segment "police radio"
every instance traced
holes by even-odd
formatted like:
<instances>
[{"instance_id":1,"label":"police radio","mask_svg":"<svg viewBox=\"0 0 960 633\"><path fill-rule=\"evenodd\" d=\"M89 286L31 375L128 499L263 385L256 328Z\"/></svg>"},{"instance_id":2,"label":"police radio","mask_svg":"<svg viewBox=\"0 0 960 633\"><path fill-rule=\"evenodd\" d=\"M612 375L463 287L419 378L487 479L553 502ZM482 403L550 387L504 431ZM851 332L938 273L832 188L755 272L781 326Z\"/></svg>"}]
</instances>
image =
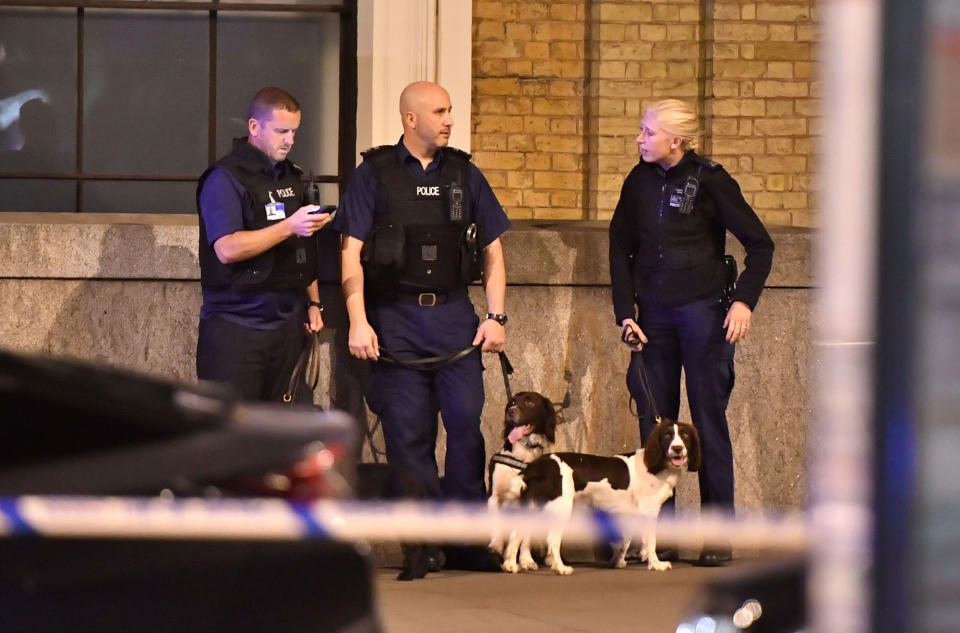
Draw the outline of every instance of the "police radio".
<instances>
[{"instance_id":1,"label":"police radio","mask_svg":"<svg viewBox=\"0 0 960 633\"><path fill-rule=\"evenodd\" d=\"M692 211L699 186L699 182L697 178L690 176L685 180L682 196L678 212L685 215L689 215Z\"/></svg>"},{"instance_id":2,"label":"police radio","mask_svg":"<svg viewBox=\"0 0 960 633\"><path fill-rule=\"evenodd\" d=\"M306 204L319 205L321 196L320 191L319 183L312 178L312 173L308 178L305 188L306 200Z\"/></svg>"},{"instance_id":3,"label":"police radio","mask_svg":"<svg viewBox=\"0 0 960 633\"><path fill-rule=\"evenodd\" d=\"M449 192L449 218L451 222L461 223L464 218L464 192L463 187L455 183L450 185Z\"/></svg>"}]
</instances>

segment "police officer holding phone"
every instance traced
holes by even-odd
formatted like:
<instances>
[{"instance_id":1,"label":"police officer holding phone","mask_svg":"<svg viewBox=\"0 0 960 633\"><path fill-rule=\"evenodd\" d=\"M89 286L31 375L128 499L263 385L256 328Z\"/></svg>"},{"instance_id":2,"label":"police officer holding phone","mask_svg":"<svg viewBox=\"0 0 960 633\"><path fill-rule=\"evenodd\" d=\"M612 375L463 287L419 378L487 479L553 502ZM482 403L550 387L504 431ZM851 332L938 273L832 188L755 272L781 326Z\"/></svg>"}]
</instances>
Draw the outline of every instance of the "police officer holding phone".
<instances>
[{"instance_id":1,"label":"police officer holding phone","mask_svg":"<svg viewBox=\"0 0 960 633\"><path fill-rule=\"evenodd\" d=\"M511 225L485 178L465 153L447 146L453 122L449 93L435 83L417 82L405 87L399 100L403 135L397 144L368 150L351 180L333 227L342 234L342 283L350 320L349 349L355 357L373 361L366 392L368 406L382 421L388 461L414 469L435 497L480 501L484 495L485 444L479 427L484 398L480 350L468 351L473 345L485 352L501 352L505 339L505 265L499 236ZM445 473L441 486L435 455L438 410L447 434ZM482 277L486 300L486 315L479 319L467 294L467 283ZM450 358L466 351L466 356L424 371L402 363L427 358Z\"/></svg>"},{"instance_id":2,"label":"police officer holding phone","mask_svg":"<svg viewBox=\"0 0 960 633\"><path fill-rule=\"evenodd\" d=\"M610 271L616 323L623 329L621 336L632 352L627 378L629 391L638 404L643 439L647 438L656 423L642 384L641 365L645 367L657 411L666 418L675 420L679 414L681 367L685 375L692 420L700 435L704 459L699 473L701 504L730 511L734 509L733 456L725 412L734 383L734 348L749 332L752 314L771 268L774 245L766 229L742 195L736 181L719 165L695 153L698 131L697 116L687 104L677 100L663 100L650 105L645 111L637 140L641 160L625 180L610 226ZM731 279L724 255L727 229L746 249L745 269L739 279ZM705 566L723 565L732 556L729 548L705 549L696 563Z\"/></svg>"},{"instance_id":3,"label":"police officer holding phone","mask_svg":"<svg viewBox=\"0 0 960 633\"><path fill-rule=\"evenodd\" d=\"M199 256L203 297L197 347L197 378L222 381L233 385L246 400L279 401L288 383L303 344L304 324L311 333L324 327L316 277L316 242L313 234L331 221L331 214L315 204L308 204L300 167L286 159L301 121L300 105L289 93L277 87L266 87L256 92L248 112L248 136L234 140L232 151L206 170L200 179L197 190L200 236Z\"/></svg>"}]
</instances>

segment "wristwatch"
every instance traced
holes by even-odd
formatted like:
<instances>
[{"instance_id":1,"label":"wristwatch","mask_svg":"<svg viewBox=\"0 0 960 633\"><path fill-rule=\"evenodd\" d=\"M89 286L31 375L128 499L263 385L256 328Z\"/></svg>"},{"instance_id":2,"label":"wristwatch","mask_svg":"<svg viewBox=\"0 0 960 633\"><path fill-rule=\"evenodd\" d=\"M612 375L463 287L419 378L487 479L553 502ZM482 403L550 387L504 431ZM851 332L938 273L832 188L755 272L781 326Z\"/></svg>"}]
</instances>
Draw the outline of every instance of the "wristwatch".
<instances>
[{"instance_id":1,"label":"wristwatch","mask_svg":"<svg viewBox=\"0 0 960 633\"><path fill-rule=\"evenodd\" d=\"M324 310L323 304L318 301L310 300L308 302L308 308L314 306L318 308L322 313Z\"/></svg>"},{"instance_id":2,"label":"wristwatch","mask_svg":"<svg viewBox=\"0 0 960 633\"><path fill-rule=\"evenodd\" d=\"M486 319L491 319L496 321L502 326L506 324L508 320L508 316L504 313L498 314L490 313L486 313Z\"/></svg>"}]
</instances>

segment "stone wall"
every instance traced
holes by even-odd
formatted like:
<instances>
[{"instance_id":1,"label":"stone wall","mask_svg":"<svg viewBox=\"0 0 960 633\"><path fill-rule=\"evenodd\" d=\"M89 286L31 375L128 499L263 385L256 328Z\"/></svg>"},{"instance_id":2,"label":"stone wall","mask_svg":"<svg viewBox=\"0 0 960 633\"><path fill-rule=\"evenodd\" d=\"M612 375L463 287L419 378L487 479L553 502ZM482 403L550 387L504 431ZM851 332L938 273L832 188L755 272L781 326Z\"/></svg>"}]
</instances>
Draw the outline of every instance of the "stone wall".
<instances>
[{"instance_id":1,"label":"stone wall","mask_svg":"<svg viewBox=\"0 0 960 633\"><path fill-rule=\"evenodd\" d=\"M815 77L816 17L813 0L755 2L740 0L660 0L625 2L601 0L474 0L473 78L474 82L472 148L476 159L512 218L607 219L613 212L624 177L637 160L635 139L644 103L663 98L680 98L692 103L703 117L704 153L721 162L740 183L748 200L767 224L812 226L815 220L811 198L814 142L818 129L818 87Z\"/></svg>"},{"instance_id":2,"label":"stone wall","mask_svg":"<svg viewBox=\"0 0 960 633\"><path fill-rule=\"evenodd\" d=\"M200 302L197 256L197 229L195 216L99 216L91 214L0 214L0 348L85 359L177 381L193 382L197 319ZM546 225L520 221L503 237L508 269L507 311L510 315L507 350L516 371L511 381L513 391L535 390L564 405L557 449L611 454L635 449L639 440L636 421L630 412L624 376L629 354L619 342L608 288L606 223L580 221ZM737 348L737 382L728 411L736 458L737 507L759 511L803 508L805 497L805 464L811 357L810 233L804 229L773 229L778 252L768 285L755 314L751 337ZM348 411L372 426L362 400L364 365L346 354L347 319L338 283L325 283L321 289L325 312L323 380L315 395L318 403ZM496 356L487 356L485 382L487 398L482 424L489 455L498 449L506 391ZM684 477L679 491L680 511L696 508L696 477ZM480 310L484 309L481 288L473 287L470 294ZM331 279L338 279L335 256L329 262ZM690 419L685 405L680 417ZM742 251L731 251L742 261ZM383 446L378 434L373 444Z\"/></svg>"}]
</instances>

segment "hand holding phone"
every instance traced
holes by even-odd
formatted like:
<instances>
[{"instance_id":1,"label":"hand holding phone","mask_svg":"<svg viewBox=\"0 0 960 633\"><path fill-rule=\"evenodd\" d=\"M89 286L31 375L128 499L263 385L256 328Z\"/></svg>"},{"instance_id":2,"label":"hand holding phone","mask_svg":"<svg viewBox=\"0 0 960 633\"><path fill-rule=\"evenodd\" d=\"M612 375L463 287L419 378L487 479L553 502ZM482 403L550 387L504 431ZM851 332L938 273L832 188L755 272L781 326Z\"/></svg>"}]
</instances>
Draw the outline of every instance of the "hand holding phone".
<instances>
[{"instance_id":1,"label":"hand holding phone","mask_svg":"<svg viewBox=\"0 0 960 633\"><path fill-rule=\"evenodd\" d=\"M331 221L335 217L337 210L337 205L322 205L319 209L307 212L312 215L316 214L320 214L329 213Z\"/></svg>"}]
</instances>

